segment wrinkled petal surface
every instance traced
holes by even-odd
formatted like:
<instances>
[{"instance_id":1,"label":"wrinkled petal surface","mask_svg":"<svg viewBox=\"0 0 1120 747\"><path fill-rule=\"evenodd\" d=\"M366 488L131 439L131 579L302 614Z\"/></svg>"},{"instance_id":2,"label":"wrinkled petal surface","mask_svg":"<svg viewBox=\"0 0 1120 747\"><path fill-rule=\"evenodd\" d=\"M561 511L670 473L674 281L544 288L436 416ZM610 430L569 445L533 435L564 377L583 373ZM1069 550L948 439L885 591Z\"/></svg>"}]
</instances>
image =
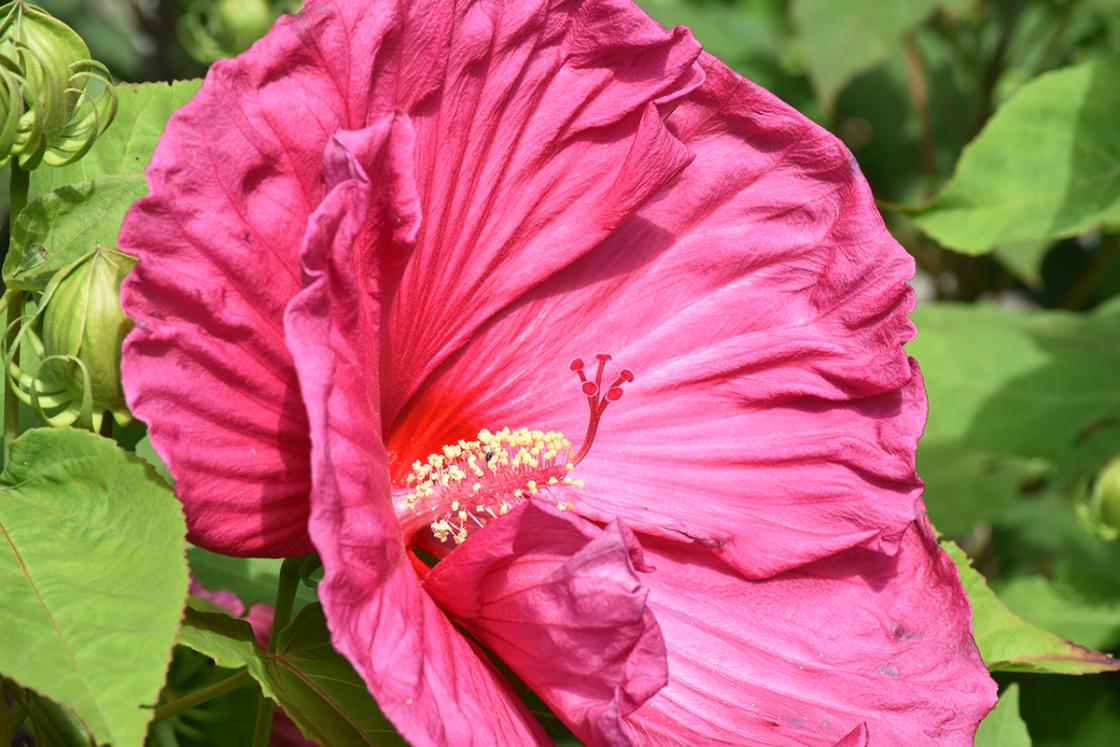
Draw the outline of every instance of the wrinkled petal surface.
<instances>
[{"instance_id":1,"label":"wrinkled petal surface","mask_svg":"<svg viewBox=\"0 0 1120 747\"><path fill-rule=\"evenodd\" d=\"M616 522L604 530L574 515L528 501L483 530L444 559L424 580L424 586L441 607L489 650L494 652L562 718L584 744L626 747L631 744L621 720L661 688L668 680L664 642L652 614L646 608L646 594L634 566L644 566L636 539Z\"/></svg>"},{"instance_id":2,"label":"wrinkled petal surface","mask_svg":"<svg viewBox=\"0 0 1120 747\"><path fill-rule=\"evenodd\" d=\"M587 405L567 364L603 351L615 355L608 378L625 366L638 377L606 412L592 449L575 474L588 483L574 510L601 522L618 517L635 530L702 542L751 577L764 577L858 544L892 553L910 520L920 489L912 457L927 412L924 389L901 345L914 335L910 321L912 260L887 232L850 154L834 137L710 57L703 58L707 82L681 102L668 121L671 130L696 157L682 174L590 254L521 298L476 336L435 376L394 425L389 445L402 465L483 428L522 427L559 430L578 442L587 425Z\"/></svg>"},{"instance_id":3,"label":"wrinkled petal surface","mask_svg":"<svg viewBox=\"0 0 1120 747\"><path fill-rule=\"evenodd\" d=\"M361 247L404 248L414 240L418 218L412 169L413 132L406 116L395 114L364 130L339 134L325 155L330 193L312 217L303 249L303 266L308 285L290 304L285 317L288 344L294 356L311 429L313 483L310 532L324 564L324 578L318 589L336 648L354 664L382 709L412 745L478 745L545 743L544 734L505 682L454 627L423 590L406 555L392 508L378 414L377 341L379 314L373 255Z\"/></svg>"},{"instance_id":4,"label":"wrinkled petal surface","mask_svg":"<svg viewBox=\"0 0 1120 747\"><path fill-rule=\"evenodd\" d=\"M389 418L442 360L502 306L593 248L686 165L692 156L666 128L661 118L703 78L696 61L700 48L685 30L668 33L626 0L417 0L410 3L320 0L295 17L286 17L245 55L213 65L199 94L172 119L149 168L150 195L130 211L121 236L122 249L140 257L139 269L125 284L121 301L137 327L126 343L123 369L130 408L151 427L152 442L175 476L187 511L191 541L217 551L245 555L289 555L310 550L306 533L308 474L307 425L281 326L283 307L300 288L297 252L309 219L325 195L321 153L336 131L361 129L396 110L409 114L415 133L416 188L426 216L416 243L383 257L385 293L386 367L381 386Z\"/></svg>"},{"instance_id":5,"label":"wrinkled petal surface","mask_svg":"<svg viewBox=\"0 0 1120 747\"><path fill-rule=\"evenodd\" d=\"M976 726L996 701L996 689L971 638L971 614L952 561L938 547L923 516L905 533L898 554L892 558L860 547L766 581L747 581L706 553L661 540L642 540L647 559L655 571L641 576L669 652L670 683L628 718L637 745L709 744L718 745L864 745L860 727L866 726L866 743L875 747L971 745Z\"/></svg>"}]
</instances>

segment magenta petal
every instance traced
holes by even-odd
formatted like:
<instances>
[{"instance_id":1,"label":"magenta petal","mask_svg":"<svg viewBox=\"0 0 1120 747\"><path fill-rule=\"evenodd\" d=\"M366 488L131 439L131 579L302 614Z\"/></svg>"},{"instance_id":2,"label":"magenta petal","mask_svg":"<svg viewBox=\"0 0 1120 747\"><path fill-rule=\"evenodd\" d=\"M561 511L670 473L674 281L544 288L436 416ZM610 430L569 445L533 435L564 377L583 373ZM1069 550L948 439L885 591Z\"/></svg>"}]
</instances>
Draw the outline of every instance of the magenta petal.
<instances>
[{"instance_id":1,"label":"magenta petal","mask_svg":"<svg viewBox=\"0 0 1120 747\"><path fill-rule=\"evenodd\" d=\"M906 532L897 555L891 558L860 547L766 581L747 581L700 550L656 540L644 542L647 558L657 569L641 577L669 651L670 683L628 718L638 744L767 744L860 745L861 724L866 726L868 744L878 747L905 745L970 745L978 723L995 702L997 691L971 639L970 612L953 563L937 545L923 517Z\"/></svg>"},{"instance_id":2,"label":"magenta petal","mask_svg":"<svg viewBox=\"0 0 1120 747\"><path fill-rule=\"evenodd\" d=\"M190 595L197 596L207 600L235 617L240 617L246 612L243 602L235 593L225 590L212 591L207 589L192 575L188 591Z\"/></svg>"},{"instance_id":3,"label":"magenta petal","mask_svg":"<svg viewBox=\"0 0 1120 747\"><path fill-rule=\"evenodd\" d=\"M663 120L674 101L703 80L696 60L701 48L685 29L667 32L627 0L587 0L580 2L513 0L483 4L431 0L409 3L410 23L397 41L403 50L442 42L442 85L431 106L409 108L417 133L418 188L426 217L415 249L399 269L398 286L386 313L386 337L390 361L382 384L387 418L391 420L424 380L482 324L528 290L588 252L685 167L693 156L667 129Z\"/></svg>"},{"instance_id":4,"label":"magenta petal","mask_svg":"<svg viewBox=\"0 0 1120 747\"><path fill-rule=\"evenodd\" d=\"M311 213L324 197L322 152L338 130L360 130L397 110L414 121L417 191L428 216L417 243L385 265L399 289L386 298L389 365L382 383L390 419L423 379L478 326L520 294L589 250L686 165L691 156L662 122L680 97L700 83L699 46L686 30L667 32L626 0L497 0L485 4L422 0L406 3L335 0L309 3L306 12L284 18L243 56L213 65L199 94L171 120L148 172L151 194L130 212L121 236L121 248L141 258L121 297L137 325L125 348L123 368L129 405L150 426L153 445L176 477L194 542L222 552L245 555L289 555L307 551L308 427L280 323L284 306L299 289L298 248Z\"/></svg>"},{"instance_id":5,"label":"magenta petal","mask_svg":"<svg viewBox=\"0 0 1120 747\"><path fill-rule=\"evenodd\" d=\"M644 603L647 595L633 566L642 565L639 545L617 522L603 530L571 514L528 501L485 528L439 563L423 583L442 608L487 648L495 653L550 706L585 744L621 747L631 744L621 720L661 688L668 679L664 644L656 622Z\"/></svg>"},{"instance_id":6,"label":"magenta petal","mask_svg":"<svg viewBox=\"0 0 1120 747\"><path fill-rule=\"evenodd\" d=\"M393 115L362 131L342 133L328 146L325 161L330 192L311 218L301 257L307 285L291 302L285 316L287 341L296 365L311 430L312 478L310 533L323 561L325 575L319 589L335 647L354 664L381 707L411 744L440 746L545 743L544 733L493 668L478 655L423 590L405 552L390 500L385 452L380 433L377 366L379 311L376 261L380 253L406 249L419 221L413 177L412 128L407 116Z\"/></svg>"},{"instance_id":7,"label":"magenta petal","mask_svg":"<svg viewBox=\"0 0 1120 747\"><path fill-rule=\"evenodd\" d=\"M847 735L837 742L833 747L868 747L869 741L869 737L865 724L860 724Z\"/></svg>"},{"instance_id":8,"label":"magenta petal","mask_svg":"<svg viewBox=\"0 0 1120 747\"><path fill-rule=\"evenodd\" d=\"M538 287L482 330L438 373L393 427L390 448L405 460L421 458L452 438L471 437L479 428L524 427L559 430L578 443L587 426L587 407L568 362L603 352L615 355L608 376L628 367L637 378L607 411L589 454L573 474L588 483L574 510L601 523L617 517L637 532L702 542L750 577L765 577L858 544L893 553L921 494L912 456L927 412L924 390L902 346L915 333L910 321L912 260L887 232L850 154L838 140L766 92L705 55L706 82L679 102L667 126L696 157L681 175L582 260Z\"/></svg>"},{"instance_id":9,"label":"magenta petal","mask_svg":"<svg viewBox=\"0 0 1120 747\"><path fill-rule=\"evenodd\" d=\"M306 417L282 329L283 308L299 288L298 249L308 217L320 198L322 145L337 126L325 97L292 96L293 91L310 86L313 75L289 22L283 22L247 56L213 65L200 92L170 120L147 172L151 194L130 209L120 236L120 249L139 257L139 265L122 287L122 306L137 325L125 343L122 370L128 403L134 414L149 425L152 444L175 476L194 544L237 555L295 555L312 549L307 533L309 473Z\"/></svg>"}]
</instances>

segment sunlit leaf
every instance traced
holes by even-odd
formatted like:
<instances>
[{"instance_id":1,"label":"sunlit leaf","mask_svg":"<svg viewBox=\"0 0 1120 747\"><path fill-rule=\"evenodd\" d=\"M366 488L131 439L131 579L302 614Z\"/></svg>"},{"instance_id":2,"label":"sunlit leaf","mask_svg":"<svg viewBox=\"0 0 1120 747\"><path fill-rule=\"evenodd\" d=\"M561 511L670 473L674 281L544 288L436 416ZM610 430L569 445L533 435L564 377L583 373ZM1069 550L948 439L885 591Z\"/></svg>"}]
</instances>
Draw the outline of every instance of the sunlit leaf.
<instances>
[{"instance_id":1,"label":"sunlit leaf","mask_svg":"<svg viewBox=\"0 0 1120 747\"><path fill-rule=\"evenodd\" d=\"M12 443L10 463L0 478L0 614L0 670L14 680L72 709L99 740L120 747L141 746L166 671L187 589L188 575L184 560L185 526L177 499L148 466L107 439L79 430L30 430Z\"/></svg>"},{"instance_id":2,"label":"sunlit leaf","mask_svg":"<svg viewBox=\"0 0 1120 747\"><path fill-rule=\"evenodd\" d=\"M4 282L7 287L25 290L42 290L56 271L98 247L116 248L116 241L125 213L132 203L146 193L148 187L141 176L105 176L88 181L60 187L30 202L19 215L13 228L12 246L4 262Z\"/></svg>"},{"instance_id":3,"label":"sunlit leaf","mask_svg":"<svg viewBox=\"0 0 1120 747\"><path fill-rule=\"evenodd\" d=\"M62 185L84 182L97 177L112 175L142 176L150 160L152 152L171 114L189 100L199 88L200 81L190 80L165 83L122 84L117 86L118 110L114 121L83 158L74 164L60 168L38 169L32 175L29 196L33 199Z\"/></svg>"},{"instance_id":4,"label":"sunlit leaf","mask_svg":"<svg viewBox=\"0 0 1120 747\"><path fill-rule=\"evenodd\" d=\"M930 474L926 497L934 523L955 524L953 533L967 522L955 513L960 509L973 515L966 520L991 520L1008 504L1010 495L1043 476L1061 482L1096 469L1108 453L1120 451L1120 388L1116 384L1116 371L1120 370L1120 304L1113 304L1089 316L1054 311L1027 313L986 305L933 304L920 307L912 314L920 333L908 348L921 364L930 403L929 421L918 451L919 474Z\"/></svg>"},{"instance_id":5,"label":"sunlit leaf","mask_svg":"<svg viewBox=\"0 0 1120 747\"><path fill-rule=\"evenodd\" d=\"M974 569L968 556L954 542L946 541L941 544L956 563L960 572L961 580L972 606L974 635L982 656L989 670L1045 673L1080 674L1120 670L1120 662L1105 654L1073 644L1019 618L992 592L983 576Z\"/></svg>"},{"instance_id":6,"label":"sunlit leaf","mask_svg":"<svg viewBox=\"0 0 1120 747\"><path fill-rule=\"evenodd\" d=\"M1120 107L1120 57L1098 59L1038 77L1018 90L996 114L963 153L951 181L931 205L916 218L919 227L946 246L972 255L987 252L1000 244L1074 236L1120 217L1120 127L1116 127L1116 112Z\"/></svg>"}]
</instances>

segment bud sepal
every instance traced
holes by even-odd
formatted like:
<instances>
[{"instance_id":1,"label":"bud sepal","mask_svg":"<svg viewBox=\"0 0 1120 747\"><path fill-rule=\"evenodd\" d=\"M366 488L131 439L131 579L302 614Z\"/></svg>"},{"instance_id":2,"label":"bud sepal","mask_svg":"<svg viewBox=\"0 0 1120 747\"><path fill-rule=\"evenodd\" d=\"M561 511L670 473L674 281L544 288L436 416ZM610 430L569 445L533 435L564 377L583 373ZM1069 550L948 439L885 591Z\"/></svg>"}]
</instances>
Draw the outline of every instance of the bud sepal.
<instances>
[{"instance_id":1,"label":"bud sepal","mask_svg":"<svg viewBox=\"0 0 1120 747\"><path fill-rule=\"evenodd\" d=\"M100 430L106 411L120 426L131 422L131 415L125 403L120 376L121 346L132 325L119 306L120 283L136 264L136 259L115 249L98 247L58 271L47 285L35 310L11 324L17 328L11 347L4 355L10 384L20 400L36 409L46 422L55 427L79 426ZM20 351L25 344L29 347L21 367Z\"/></svg>"}]
</instances>

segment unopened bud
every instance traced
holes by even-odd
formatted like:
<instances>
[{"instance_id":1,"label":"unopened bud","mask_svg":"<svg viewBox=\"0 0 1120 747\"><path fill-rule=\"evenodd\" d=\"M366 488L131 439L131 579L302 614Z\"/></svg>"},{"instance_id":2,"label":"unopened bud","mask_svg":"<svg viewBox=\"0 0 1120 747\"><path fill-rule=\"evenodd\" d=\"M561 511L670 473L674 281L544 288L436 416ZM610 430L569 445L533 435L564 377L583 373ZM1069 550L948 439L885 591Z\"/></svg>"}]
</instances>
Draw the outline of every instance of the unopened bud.
<instances>
[{"instance_id":1,"label":"unopened bud","mask_svg":"<svg viewBox=\"0 0 1120 747\"><path fill-rule=\"evenodd\" d=\"M1087 501L1078 505L1078 513L1093 531L1103 538L1109 540L1114 540L1120 537L1120 457L1116 457L1102 468L1094 480Z\"/></svg>"},{"instance_id":2,"label":"unopened bud","mask_svg":"<svg viewBox=\"0 0 1120 747\"><path fill-rule=\"evenodd\" d=\"M267 0L195 0L179 21L178 30L180 41L191 56L207 65L219 59L239 54L267 32L281 11L294 3L271 3Z\"/></svg>"},{"instance_id":3,"label":"unopened bud","mask_svg":"<svg viewBox=\"0 0 1120 747\"><path fill-rule=\"evenodd\" d=\"M132 324L120 307L120 283L136 264L135 258L115 250L100 247L58 272L44 294L46 306L43 318L42 343L51 376L68 389L71 396L78 401L88 390L95 420L100 421L100 415L108 410L121 425L132 419L125 404L120 374L121 346Z\"/></svg>"},{"instance_id":4,"label":"unopened bud","mask_svg":"<svg viewBox=\"0 0 1120 747\"><path fill-rule=\"evenodd\" d=\"M0 6L0 168L14 157L22 168L32 169L43 163L54 166L64 165L80 158L110 123L116 111L116 99L107 69L91 59L88 47L76 32L38 7L17 0Z\"/></svg>"}]
</instances>

